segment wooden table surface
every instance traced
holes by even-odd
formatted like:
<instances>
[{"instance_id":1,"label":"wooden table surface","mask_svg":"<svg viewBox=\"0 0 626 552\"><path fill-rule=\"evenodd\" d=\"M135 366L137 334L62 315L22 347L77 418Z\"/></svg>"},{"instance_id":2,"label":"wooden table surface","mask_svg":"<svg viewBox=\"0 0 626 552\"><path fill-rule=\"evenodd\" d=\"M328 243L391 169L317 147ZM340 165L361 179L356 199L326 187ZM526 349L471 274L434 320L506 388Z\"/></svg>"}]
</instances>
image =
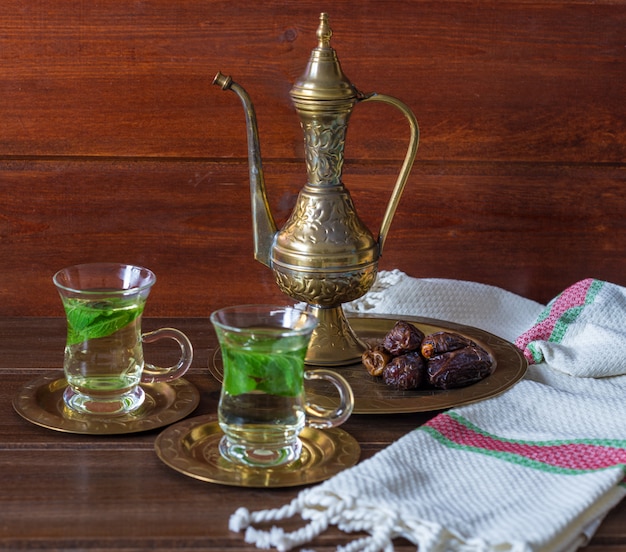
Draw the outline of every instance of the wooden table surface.
<instances>
[{"instance_id":1,"label":"wooden table surface","mask_svg":"<svg viewBox=\"0 0 626 552\"><path fill-rule=\"evenodd\" d=\"M244 542L242 535L228 531L228 518L239 505L253 510L281 506L297 495L299 488L270 490L229 487L206 483L178 473L161 462L154 452L154 441L161 430L123 436L87 436L57 432L39 427L23 419L13 410L12 400L22 386L42 374L62 368L65 322L59 318L0 318L0 374L3 382L0 391L0 549L85 550L256 550ZM197 386L201 395L200 404L192 416L216 413L219 385L208 372L207 363L215 349L216 341L208 319L146 319L143 323L144 332L168 324L187 332L195 347L195 358L187 379ZM426 413L388 416L353 416L343 427L357 439L362 449L362 458L367 458L430 417ZM608 515L586 550L626 550L626 503L622 503ZM333 550L352 539L332 527L308 547L320 551ZM400 540L395 543L398 551L415 550L413 545Z\"/></svg>"}]
</instances>

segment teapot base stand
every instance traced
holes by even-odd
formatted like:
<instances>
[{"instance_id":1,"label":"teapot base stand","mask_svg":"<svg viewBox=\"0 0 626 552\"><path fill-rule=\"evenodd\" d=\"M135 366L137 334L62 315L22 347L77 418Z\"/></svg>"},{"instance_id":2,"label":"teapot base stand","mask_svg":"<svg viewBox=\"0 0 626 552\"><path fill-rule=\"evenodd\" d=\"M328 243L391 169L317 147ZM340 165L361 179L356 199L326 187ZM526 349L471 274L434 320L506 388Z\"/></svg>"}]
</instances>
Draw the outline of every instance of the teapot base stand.
<instances>
[{"instance_id":1,"label":"teapot base stand","mask_svg":"<svg viewBox=\"0 0 626 552\"><path fill-rule=\"evenodd\" d=\"M346 318L341 306L327 308L308 304L306 310L317 318L318 324L312 335L305 361L306 365L321 366L344 366L360 362L362 354L367 346L359 339Z\"/></svg>"}]
</instances>

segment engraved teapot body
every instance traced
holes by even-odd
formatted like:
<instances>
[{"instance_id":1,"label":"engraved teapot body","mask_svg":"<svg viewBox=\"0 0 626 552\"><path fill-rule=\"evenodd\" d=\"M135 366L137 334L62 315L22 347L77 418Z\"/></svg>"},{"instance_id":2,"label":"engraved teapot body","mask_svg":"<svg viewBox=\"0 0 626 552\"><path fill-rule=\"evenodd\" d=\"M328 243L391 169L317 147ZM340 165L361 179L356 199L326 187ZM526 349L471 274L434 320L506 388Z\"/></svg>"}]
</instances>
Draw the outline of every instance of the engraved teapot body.
<instances>
[{"instance_id":1,"label":"engraved teapot body","mask_svg":"<svg viewBox=\"0 0 626 552\"><path fill-rule=\"evenodd\" d=\"M358 361L365 347L351 329L341 305L365 295L375 281L378 263L387 233L414 160L419 136L417 121L408 107L394 97L378 94L364 95L357 90L343 74L334 49L330 47L331 32L326 15L322 13L317 32L318 46L313 50L305 72L292 88L291 95L304 133L307 182L299 193L295 207L282 229L278 230L270 211L266 194L254 107L246 91L229 77L218 72L213 82L223 89L234 91L241 99L246 115L255 258L272 269L277 284L282 291L295 300L304 302L318 319L318 326L312 337L306 360L308 364L338 366ZM342 182L345 138L349 119L355 104L366 101L381 101L399 108L409 121L411 133L409 147L381 224L379 234L376 238L359 218L349 192Z\"/></svg>"}]
</instances>

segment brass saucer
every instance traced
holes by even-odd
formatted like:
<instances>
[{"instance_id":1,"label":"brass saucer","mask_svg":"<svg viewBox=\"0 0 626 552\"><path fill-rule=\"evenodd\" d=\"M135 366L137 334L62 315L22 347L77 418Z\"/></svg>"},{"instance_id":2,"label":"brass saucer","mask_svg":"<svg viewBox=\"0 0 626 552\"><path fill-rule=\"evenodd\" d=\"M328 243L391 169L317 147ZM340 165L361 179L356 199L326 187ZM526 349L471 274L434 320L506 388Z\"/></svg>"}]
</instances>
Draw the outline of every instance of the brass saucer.
<instances>
[{"instance_id":1,"label":"brass saucer","mask_svg":"<svg viewBox=\"0 0 626 552\"><path fill-rule=\"evenodd\" d=\"M221 456L218 449L219 442L223 434L214 416L208 415L188 419L168 427L156 438L155 447L157 455L166 465L183 474L203 481L233 486L267 488L292 487L320 482L356 464L360 456L360 447L357 441L346 432L338 428L323 430L305 428L300 436L304 448L300 459L285 465L273 468L251 468L235 465Z\"/></svg>"},{"instance_id":2,"label":"brass saucer","mask_svg":"<svg viewBox=\"0 0 626 552\"><path fill-rule=\"evenodd\" d=\"M353 414L390 414L424 412L448 409L493 397L505 391L522 379L527 370L527 362L520 350L506 340L480 329L451 322L404 315L391 318L368 315L349 315L349 321L351 326L361 340L372 347L380 343L386 334L399 319L410 321L426 334L444 330L458 333L471 339L488 351L494 361L494 371L490 376L468 387L446 390L432 389L398 390L384 384L381 379L369 375L361 362L346 366L330 367L346 378L353 390L355 401ZM316 382L307 382L307 393L315 404L328 408L336 406L334 394L328 394L327 389L317 387ZM209 371L220 382L223 378L223 368L221 350L217 348L213 360L209 362Z\"/></svg>"},{"instance_id":3,"label":"brass saucer","mask_svg":"<svg viewBox=\"0 0 626 552\"><path fill-rule=\"evenodd\" d=\"M146 431L165 426L180 420L194 411L199 402L199 392L193 384L181 378L168 383L142 384L145 395L144 404L135 412L120 416L92 416L75 413L67 408L63 400L63 393L67 386L63 372L53 372L44 375L26 384L13 401L14 408L18 414L30 422L46 428L63 432L96 435L125 434Z\"/></svg>"}]
</instances>

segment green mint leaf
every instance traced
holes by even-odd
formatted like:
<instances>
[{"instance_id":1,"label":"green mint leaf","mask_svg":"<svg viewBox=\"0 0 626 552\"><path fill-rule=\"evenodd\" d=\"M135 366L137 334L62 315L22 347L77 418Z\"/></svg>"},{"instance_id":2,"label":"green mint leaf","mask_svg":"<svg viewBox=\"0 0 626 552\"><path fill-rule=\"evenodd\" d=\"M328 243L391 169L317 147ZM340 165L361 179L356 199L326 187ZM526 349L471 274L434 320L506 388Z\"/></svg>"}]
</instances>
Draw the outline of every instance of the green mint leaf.
<instances>
[{"instance_id":1,"label":"green mint leaf","mask_svg":"<svg viewBox=\"0 0 626 552\"><path fill-rule=\"evenodd\" d=\"M143 311L143 305L128 300L89 302L82 300L65 299L65 309L68 326L67 345L80 343L90 339L95 339L112 335L136 319Z\"/></svg>"},{"instance_id":2,"label":"green mint leaf","mask_svg":"<svg viewBox=\"0 0 626 552\"><path fill-rule=\"evenodd\" d=\"M224 384L226 392L232 395L237 395L251 392L256 390L271 394L285 396L296 396L301 392L303 379L302 356L300 352L278 354L268 354L223 348L224 374Z\"/></svg>"}]
</instances>

